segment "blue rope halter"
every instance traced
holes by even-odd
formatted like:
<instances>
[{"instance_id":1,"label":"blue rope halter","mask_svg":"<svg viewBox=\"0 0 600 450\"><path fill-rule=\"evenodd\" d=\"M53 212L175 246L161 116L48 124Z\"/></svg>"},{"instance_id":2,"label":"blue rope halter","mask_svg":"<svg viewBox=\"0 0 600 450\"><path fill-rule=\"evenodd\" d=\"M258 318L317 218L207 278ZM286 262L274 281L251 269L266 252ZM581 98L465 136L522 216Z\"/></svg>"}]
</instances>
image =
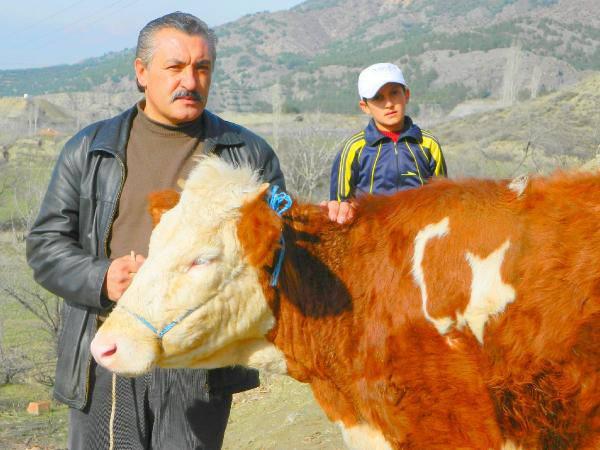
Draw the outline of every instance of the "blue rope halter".
<instances>
[{"instance_id":1,"label":"blue rope halter","mask_svg":"<svg viewBox=\"0 0 600 450\"><path fill-rule=\"evenodd\" d=\"M286 192L278 192L280 188L276 185L273 185L269 193L269 207L273 210L280 216L292 206L292 199ZM285 242L283 232L280 237L280 248L277 262L274 268L270 285L273 287L277 285L279 276L283 262L285 251Z\"/></svg>"},{"instance_id":2,"label":"blue rope halter","mask_svg":"<svg viewBox=\"0 0 600 450\"><path fill-rule=\"evenodd\" d=\"M160 339L177 324L184 320L188 316L199 308L199 306L195 308L187 310L185 313L165 326L160 330L155 327L146 319L142 316L130 310L124 306L117 304L117 307L121 308L139 321L145 326L151 330Z\"/></svg>"}]
</instances>

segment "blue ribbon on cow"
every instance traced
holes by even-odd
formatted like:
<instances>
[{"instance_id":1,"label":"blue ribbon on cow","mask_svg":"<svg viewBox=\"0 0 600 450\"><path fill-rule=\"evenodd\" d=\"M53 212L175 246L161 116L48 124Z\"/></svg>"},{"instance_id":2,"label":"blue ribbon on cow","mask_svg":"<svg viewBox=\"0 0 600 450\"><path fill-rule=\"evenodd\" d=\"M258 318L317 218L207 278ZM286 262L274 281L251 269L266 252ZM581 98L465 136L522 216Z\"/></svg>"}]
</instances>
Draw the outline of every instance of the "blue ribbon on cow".
<instances>
[{"instance_id":1,"label":"blue ribbon on cow","mask_svg":"<svg viewBox=\"0 0 600 450\"><path fill-rule=\"evenodd\" d=\"M130 310L121 304L117 304L117 308L123 309L125 311L135 318L152 331L157 335L159 339L162 339L165 334L172 329L175 325L179 323L192 313L197 310L199 306L195 308L188 310L176 319L171 322L164 327L160 330L153 326L147 319L140 315Z\"/></svg>"},{"instance_id":2,"label":"blue ribbon on cow","mask_svg":"<svg viewBox=\"0 0 600 450\"><path fill-rule=\"evenodd\" d=\"M276 185L273 185L269 192L269 201L268 201L270 208L276 212L280 216L290 208L291 208L293 202L290 196L285 191L278 192L280 188ZM280 248L277 262L274 268L271 282L271 286L274 287L278 284L278 279L283 262L285 251L285 241L282 233L280 237Z\"/></svg>"}]
</instances>

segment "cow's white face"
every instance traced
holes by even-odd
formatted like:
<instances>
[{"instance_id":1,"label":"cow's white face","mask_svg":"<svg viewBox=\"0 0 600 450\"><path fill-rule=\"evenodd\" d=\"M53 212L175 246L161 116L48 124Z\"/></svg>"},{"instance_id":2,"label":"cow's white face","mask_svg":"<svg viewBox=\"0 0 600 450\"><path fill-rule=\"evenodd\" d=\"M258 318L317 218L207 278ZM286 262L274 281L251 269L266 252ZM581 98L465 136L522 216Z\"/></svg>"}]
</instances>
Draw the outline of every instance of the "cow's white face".
<instances>
[{"instance_id":1,"label":"cow's white face","mask_svg":"<svg viewBox=\"0 0 600 450\"><path fill-rule=\"evenodd\" d=\"M92 351L97 361L109 369L118 373L134 375L146 372L154 365L165 367L197 367L212 368L235 364L252 365L257 353L270 353L269 360L277 353L264 337L274 324L274 317L265 299L255 268L246 263L236 231L240 205L246 200L260 195L261 187L253 173L249 169L237 170L214 158L207 158L192 172L177 206L163 215L151 238L148 258L109 317L99 330L92 344ZM183 317L191 312L160 338L135 315L142 318L159 331Z\"/></svg>"}]
</instances>

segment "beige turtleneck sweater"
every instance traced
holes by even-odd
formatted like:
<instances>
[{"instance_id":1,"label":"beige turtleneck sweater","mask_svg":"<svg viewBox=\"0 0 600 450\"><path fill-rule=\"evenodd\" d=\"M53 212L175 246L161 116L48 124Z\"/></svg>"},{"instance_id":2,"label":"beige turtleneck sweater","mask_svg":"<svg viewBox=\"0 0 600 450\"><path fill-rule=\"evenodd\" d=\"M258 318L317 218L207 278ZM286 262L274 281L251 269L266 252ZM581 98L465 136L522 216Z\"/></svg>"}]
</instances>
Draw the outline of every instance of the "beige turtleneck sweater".
<instances>
[{"instance_id":1,"label":"beige turtleneck sweater","mask_svg":"<svg viewBox=\"0 0 600 450\"><path fill-rule=\"evenodd\" d=\"M175 127L158 123L148 118L143 111L140 103L138 107L138 113L134 119L126 150L126 178L119 201L118 210L112 229L110 240L110 258L115 258L129 254L132 250L137 254L147 256L149 240L152 229L152 223L148 208L147 196L152 192L168 189L178 189L177 180L186 179L195 164L196 157L203 153L203 134L200 120Z\"/></svg>"}]
</instances>

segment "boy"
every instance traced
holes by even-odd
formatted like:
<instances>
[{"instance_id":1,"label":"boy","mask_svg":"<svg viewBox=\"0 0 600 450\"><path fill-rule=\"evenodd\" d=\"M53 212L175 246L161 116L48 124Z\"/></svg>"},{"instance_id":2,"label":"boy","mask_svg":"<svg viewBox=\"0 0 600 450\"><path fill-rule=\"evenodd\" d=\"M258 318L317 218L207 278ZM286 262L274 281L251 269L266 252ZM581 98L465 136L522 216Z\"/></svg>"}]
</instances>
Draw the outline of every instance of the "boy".
<instances>
[{"instance_id":1,"label":"boy","mask_svg":"<svg viewBox=\"0 0 600 450\"><path fill-rule=\"evenodd\" d=\"M334 161L331 174L330 197L328 208L330 220L342 223L350 219L354 215L351 199L366 194L391 194L398 191L421 186L432 176L446 176L446 166L439 142L430 132L420 129L404 112L410 97L410 93L400 69L395 65L388 63L379 63L368 67L361 72L358 79L359 105L363 112L371 116L371 120L365 129L346 140Z\"/></svg>"}]
</instances>

